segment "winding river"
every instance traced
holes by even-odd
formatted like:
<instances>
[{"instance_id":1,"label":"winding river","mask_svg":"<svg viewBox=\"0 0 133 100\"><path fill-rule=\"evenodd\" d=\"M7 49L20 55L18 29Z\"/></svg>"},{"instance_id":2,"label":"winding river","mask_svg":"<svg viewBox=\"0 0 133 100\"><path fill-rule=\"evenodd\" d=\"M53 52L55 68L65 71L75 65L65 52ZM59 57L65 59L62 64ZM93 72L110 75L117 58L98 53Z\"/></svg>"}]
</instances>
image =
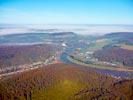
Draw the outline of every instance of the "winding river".
<instances>
[{"instance_id":1,"label":"winding river","mask_svg":"<svg viewBox=\"0 0 133 100\"><path fill-rule=\"evenodd\" d=\"M133 79L133 72L121 71L112 70L104 69L95 68L89 67L99 73L106 75L107 75L117 78L126 78ZM68 64L72 64L78 66L82 66L77 64L73 62L71 62L68 58L68 53L64 52L65 53L62 53L61 57L60 55L60 60L65 63Z\"/></svg>"}]
</instances>

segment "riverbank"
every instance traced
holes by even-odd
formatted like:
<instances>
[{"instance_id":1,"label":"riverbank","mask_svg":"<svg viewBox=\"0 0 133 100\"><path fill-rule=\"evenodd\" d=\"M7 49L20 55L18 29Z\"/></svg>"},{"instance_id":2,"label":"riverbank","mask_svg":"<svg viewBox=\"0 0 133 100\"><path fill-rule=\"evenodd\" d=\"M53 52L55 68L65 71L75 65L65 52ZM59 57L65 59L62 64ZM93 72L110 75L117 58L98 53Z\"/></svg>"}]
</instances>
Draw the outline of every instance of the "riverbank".
<instances>
[{"instance_id":1,"label":"riverbank","mask_svg":"<svg viewBox=\"0 0 133 100\"><path fill-rule=\"evenodd\" d=\"M123 70L118 69L114 70L114 69L107 67L109 68L102 67L98 67L94 65L93 66L84 64L73 60L74 59L70 59L70 57L66 54L68 53L62 53L61 57L60 55L60 60L64 63L70 64L78 66L85 66L91 68L89 69L93 69L97 72L105 75L108 75L115 78L120 78L133 79L133 71Z\"/></svg>"}]
</instances>

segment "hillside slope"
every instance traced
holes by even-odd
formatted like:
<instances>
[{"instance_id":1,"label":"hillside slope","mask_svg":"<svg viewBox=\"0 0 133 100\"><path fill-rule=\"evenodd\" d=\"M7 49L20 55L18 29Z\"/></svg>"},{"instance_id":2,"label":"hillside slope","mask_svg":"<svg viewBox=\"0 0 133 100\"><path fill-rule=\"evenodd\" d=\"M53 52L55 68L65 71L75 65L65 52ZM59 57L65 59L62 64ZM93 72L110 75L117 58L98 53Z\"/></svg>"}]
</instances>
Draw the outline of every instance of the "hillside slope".
<instances>
[{"instance_id":1,"label":"hillside slope","mask_svg":"<svg viewBox=\"0 0 133 100\"><path fill-rule=\"evenodd\" d=\"M51 65L45 66L44 67L29 71L21 73L1 79L0 82L0 100L81 100L104 99L109 100L109 99L113 100L117 99L119 100L121 99L126 100L124 99L131 100L133 97L133 80L126 80L116 79L99 74L89 68L81 66L76 66L65 64L55 64Z\"/></svg>"},{"instance_id":2,"label":"hillside slope","mask_svg":"<svg viewBox=\"0 0 133 100\"><path fill-rule=\"evenodd\" d=\"M56 45L48 44L37 44L33 45L17 45L13 46L15 45L11 46L13 45L9 46L0 46L0 68L3 68L8 67L21 65L26 64L28 64L39 61L44 61L54 54L57 49L58 48L54 46Z\"/></svg>"}]
</instances>

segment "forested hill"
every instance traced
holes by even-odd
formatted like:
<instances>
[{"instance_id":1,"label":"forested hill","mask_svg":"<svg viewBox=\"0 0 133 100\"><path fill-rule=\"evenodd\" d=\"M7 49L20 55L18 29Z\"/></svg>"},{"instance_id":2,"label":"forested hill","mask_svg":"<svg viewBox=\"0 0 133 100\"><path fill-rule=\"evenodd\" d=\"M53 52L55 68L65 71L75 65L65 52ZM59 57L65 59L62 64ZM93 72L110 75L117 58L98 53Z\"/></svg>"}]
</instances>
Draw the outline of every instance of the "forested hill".
<instances>
[{"instance_id":1,"label":"forested hill","mask_svg":"<svg viewBox=\"0 0 133 100\"><path fill-rule=\"evenodd\" d=\"M79 66L74 66L66 64L54 64L52 65L44 66L44 67L17 74L17 75L10 76L4 79L0 79L0 100L90 100L95 99L100 100L98 99L116 100L114 99L123 100L132 100L133 96L133 80L118 79L110 78L112 77L102 75L97 73L91 69L87 67Z\"/></svg>"}]
</instances>

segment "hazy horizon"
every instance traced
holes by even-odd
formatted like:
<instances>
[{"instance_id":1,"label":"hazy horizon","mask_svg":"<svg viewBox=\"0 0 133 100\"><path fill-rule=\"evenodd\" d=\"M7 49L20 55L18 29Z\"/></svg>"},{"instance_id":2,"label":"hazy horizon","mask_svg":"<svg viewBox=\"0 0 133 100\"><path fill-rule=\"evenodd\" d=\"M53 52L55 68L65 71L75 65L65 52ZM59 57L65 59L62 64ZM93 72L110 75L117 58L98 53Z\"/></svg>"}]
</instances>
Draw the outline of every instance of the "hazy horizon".
<instances>
[{"instance_id":1,"label":"hazy horizon","mask_svg":"<svg viewBox=\"0 0 133 100\"><path fill-rule=\"evenodd\" d=\"M131 0L83 0L32 0L0 0L0 30L0 35L24 33L35 32L33 33L39 32L38 29L43 31L44 32L74 32L78 34L93 35L101 35L112 32L133 32L133 1Z\"/></svg>"},{"instance_id":2,"label":"hazy horizon","mask_svg":"<svg viewBox=\"0 0 133 100\"><path fill-rule=\"evenodd\" d=\"M14 34L31 33L48 33L65 32L72 32L83 35L103 35L108 33L117 32L133 32L133 26L131 25L86 25L80 24L82 25L78 24L37 24L21 25L23 24L19 25L15 25L11 24L13 25L7 24L0 24L0 35Z\"/></svg>"}]
</instances>

